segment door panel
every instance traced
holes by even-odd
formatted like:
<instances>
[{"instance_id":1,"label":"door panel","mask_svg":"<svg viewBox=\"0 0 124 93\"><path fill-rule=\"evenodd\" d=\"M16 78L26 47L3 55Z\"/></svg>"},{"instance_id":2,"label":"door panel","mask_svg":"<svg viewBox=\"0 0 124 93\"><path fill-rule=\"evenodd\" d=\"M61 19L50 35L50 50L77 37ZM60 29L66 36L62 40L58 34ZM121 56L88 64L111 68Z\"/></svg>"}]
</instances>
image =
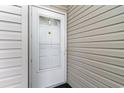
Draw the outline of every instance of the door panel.
<instances>
[{"instance_id":1,"label":"door panel","mask_svg":"<svg viewBox=\"0 0 124 93\"><path fill-rule=\"evenodd\" d=\"M31 68L32 70L31 75L32 87L47 87L54 86L58 84L66 82L66 63L65 56L66 58L65 51L65 40L64 42L65 36L65 31L64 27L65 19L65 15L60 14L56 13L46 10L34 7L32 7L32 45L32 63Z\"/></svg>"},{"instance_id":2,"label":"door panel","mask_svg":"<svg viewBox=\"0 0 124 93\"><path fill-rule=\"evenodd\" d=\"M60 65L59 59L60 61L59 56L43 56L45 57L40 57L40 70L49 69L54 68Z\"/></svg>"}]
</instances>

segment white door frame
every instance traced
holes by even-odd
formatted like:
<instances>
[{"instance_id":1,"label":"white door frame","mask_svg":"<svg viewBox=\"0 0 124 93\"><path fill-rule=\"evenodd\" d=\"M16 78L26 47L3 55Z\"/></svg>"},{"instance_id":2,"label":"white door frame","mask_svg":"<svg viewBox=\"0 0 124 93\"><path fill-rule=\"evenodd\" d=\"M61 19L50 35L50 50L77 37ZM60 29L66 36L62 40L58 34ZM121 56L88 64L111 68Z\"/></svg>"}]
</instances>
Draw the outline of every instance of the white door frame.
<instances>
[{"instance_id":1,"label":"white door frame","mask_svg":"<svg viewBox=\"0 0 124 93\"><path fill-rule=\"evenodd\" d=\"M64 44L64 51L65 49L64 53L65 67L65 79L67 82L67 25L66 27L67 21L67 14L64 12L63 12L56 10L46 7L42 6L29 6L29 86L31 89L32 85L32 74L31 76L32 72L32 56L31 58L32 54L32 42L31 44L32 40L32 7L35 7L43 9L57 13L64 15L65 17L64 32L65 30L64 35L65 33ZM50 87L55 87L56 86L60 84L58 84ZM65 83L64 81L63 83Z\"/></svg>"},{"instance_id":2,"label":"white door frame","mask_svg":"<svg viewBox=\"0 0 124 93\"><path fill-rule=\"evenodd\" d=\"M22 74L23 76L22 79L23 77L22 82L23 80L21 87L24 88L28 88L28 6L27 5L23 5L22 8L22 18L21 16L22 20L22 38L21 36L22 40Z\"/></svg>"}]
</instances>

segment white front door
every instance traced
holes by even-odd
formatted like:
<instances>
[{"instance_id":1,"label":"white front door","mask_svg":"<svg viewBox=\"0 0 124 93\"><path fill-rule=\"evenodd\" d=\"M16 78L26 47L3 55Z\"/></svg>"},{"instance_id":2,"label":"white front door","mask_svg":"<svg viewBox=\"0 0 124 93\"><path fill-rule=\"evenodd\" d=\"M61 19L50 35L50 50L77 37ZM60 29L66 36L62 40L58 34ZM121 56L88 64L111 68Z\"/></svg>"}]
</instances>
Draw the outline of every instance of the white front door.
<instances>
[{"instance_id":1,"label":"white front door","mask_svg":"<svg viewBox=\"0 0 124 93\"><path fill-rule=\"evenodd\" d=\"M32 57L31 72L31 77L32 87L49 87L66 82L66 57L65 48L66 50L65 43L66 36L65 31L65 15L57 13L47 10L39 8L33 7L31 7L32 13L31 21L32 20L31 28L32 32L32 38L31 42L32 48L32 54L31 59Z\"/></svg>"}]
</instances>

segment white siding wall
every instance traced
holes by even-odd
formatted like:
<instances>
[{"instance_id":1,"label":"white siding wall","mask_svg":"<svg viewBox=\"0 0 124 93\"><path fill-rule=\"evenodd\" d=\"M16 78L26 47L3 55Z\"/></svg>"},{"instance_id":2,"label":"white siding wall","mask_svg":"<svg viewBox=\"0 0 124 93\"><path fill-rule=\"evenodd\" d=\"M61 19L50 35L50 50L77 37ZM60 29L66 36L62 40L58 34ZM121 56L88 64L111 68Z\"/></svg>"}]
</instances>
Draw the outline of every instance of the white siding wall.
<instances>
[{"instance_id":1,"label":"white siding wall","mask_svg":"<svg viewBox=\"0 0 124 93\"><path fill-rule=\"evenodd\" d=\"M27 65L28 61L27 56L27 41L28 37L27 32L28 32L26 26L27 28L27 7L25 6L0 6L0 87L28 87L28 80L27 75L28 75L27 71L28 67Z\"/></svg>"},{"instance_id":2,"label":"white siding wall","mask_svg":"<svg viewBox=\"0 0 124 93\"><path fill-rule=\"evenodd\" d=\"M65 12L67 11L67 6L63 5L42 5L42 6L50 8L58 11Z\"/></svg>"},{"instance_id":3,"label":"white siding wall","mask_svg":"<svg viewBox=\"0 0 124 93\"><path fill-rule=\"evenodd\" d=\"M86 6L69 6L68 9L68 83L73 87L123 87L124 85L124 6L96 6L88 5Z\"/></svg>"}]
</instances>

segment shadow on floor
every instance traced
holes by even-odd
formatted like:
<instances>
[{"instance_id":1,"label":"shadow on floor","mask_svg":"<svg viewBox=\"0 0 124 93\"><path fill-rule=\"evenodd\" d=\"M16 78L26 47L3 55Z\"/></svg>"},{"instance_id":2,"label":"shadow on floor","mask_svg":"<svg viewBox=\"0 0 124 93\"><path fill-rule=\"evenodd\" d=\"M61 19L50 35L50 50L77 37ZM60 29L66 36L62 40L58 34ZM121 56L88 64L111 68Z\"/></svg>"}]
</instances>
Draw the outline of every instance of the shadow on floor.
<instances>
[{"instance_id":1,"label":"shadow on floor","mask_svg":"<svg viewBox=\"0 0 124 93\"><path fill-rule=\"evenodd\" d=\"M64 83L66 84L63 84L59 86L55 87L56 88L72 88L68 83Z\"/></svg>"}]
</instances>

